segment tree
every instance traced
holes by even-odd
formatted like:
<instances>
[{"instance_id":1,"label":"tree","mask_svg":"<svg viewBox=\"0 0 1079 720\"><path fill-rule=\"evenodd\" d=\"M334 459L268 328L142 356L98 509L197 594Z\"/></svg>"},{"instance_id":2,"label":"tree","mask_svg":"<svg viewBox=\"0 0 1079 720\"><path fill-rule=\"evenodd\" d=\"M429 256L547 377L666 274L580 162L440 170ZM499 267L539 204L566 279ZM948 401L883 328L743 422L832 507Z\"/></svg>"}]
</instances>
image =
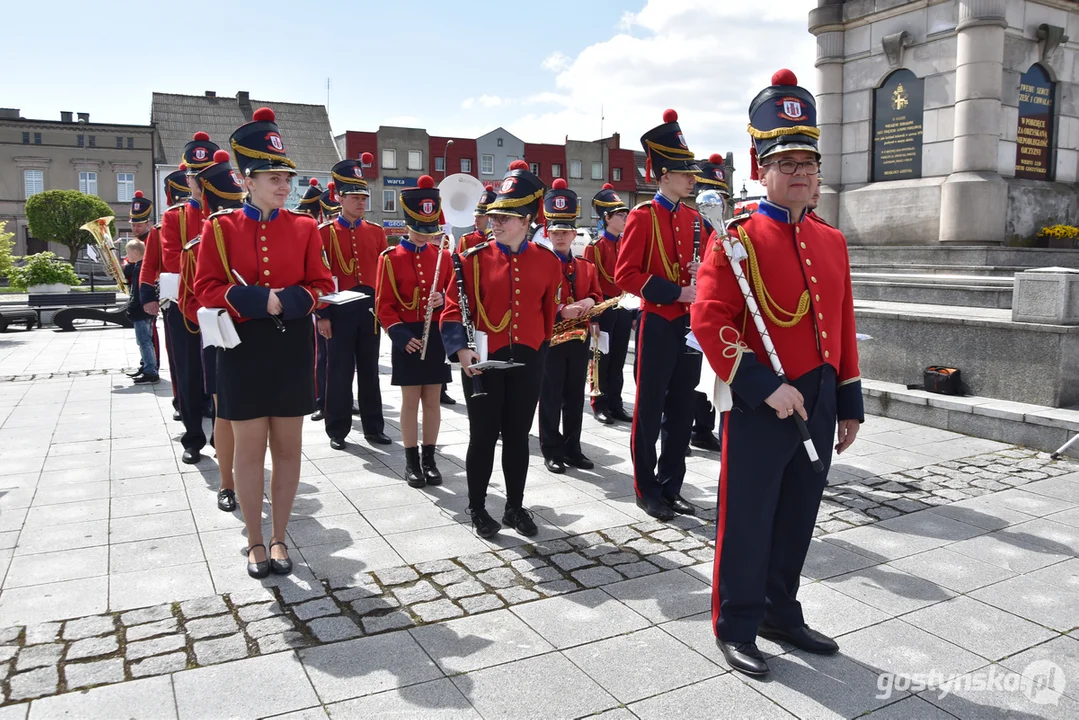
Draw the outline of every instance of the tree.
<instances>
[{"instance_id":1,"label":"tree","mask_svg":"<svg viewBox=\"0 0 1079 720\"><path fill-rule=\"evenodd\" d=\"M13 261L12 250L14 233L9 232L5 232L6 222L0 222L0 278L6 277L13 265Z\"/></svg>"},{"instance_id":2,"label":"tree","mask_svg":"<svg viewBox=\"0 0 1079 720\"><path fill-rule=\"evenodd\" d=\"M91 220L115 214L111 207L99 198L72 190L51 190L33 195L27 200L25 210L31 233L37 239L61 244L69 248L71 262L75 260L79 249L95 242L93 236L80 227ZM115 237L114 223L109 227Z\"/></svg>"}]
</instances>

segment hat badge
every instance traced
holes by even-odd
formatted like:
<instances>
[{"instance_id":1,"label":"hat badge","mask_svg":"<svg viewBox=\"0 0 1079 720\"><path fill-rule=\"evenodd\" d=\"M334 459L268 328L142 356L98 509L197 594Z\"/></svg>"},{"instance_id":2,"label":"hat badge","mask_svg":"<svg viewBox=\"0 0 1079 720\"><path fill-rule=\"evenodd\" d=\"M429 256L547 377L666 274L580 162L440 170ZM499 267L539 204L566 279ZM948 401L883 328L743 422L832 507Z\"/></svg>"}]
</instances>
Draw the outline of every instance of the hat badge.
<instances>
[{"instance_id":1,"label":"hat badge","mask_svg":"<svg viewBox=\"0 0 1079 720\"><path fill-rule=\"evenodd\" d=\"M266 137L274 149L279 152L283 152L284 148L283 142L279 134L273 132L269 132Z\"/></svg>"},{"instance_id":2,"label":"hat badge","mask_svg":"<svg viewBox=\"0 0 1079 720\"><path fill-rule=\"evenodd\" d=\"M236 170L232 170L230 173L231 178L236 185L242 187L243 185L243 178Z\"/></svg>"},{"instance_id":3,"label":"hat badge","mask_svg":"<svg viewBox=\"0 0 1079 720\"><path fill-rule=\"evenodd\" d=\"M431 215L434 213L435 205L434 201L431 199L423 199L420 204L421 211L426 215Z\"/></svg>"},{"instance_id":4,"label":"hat badge","mask_svg":"<svg viewBox=\"0 0 1079 720\"><path fill-rule=\"evenodd\" d=\"M714 178L721 181L725 179L724 173L722 169L716 168L714 171Z\"/></svg>"},{"instance_id":5,"label":"hat badge","mask_svg":"<svg viewBox=\"0 0 1079 720\"><path fill-rule=\"evenodd\" d=\"M194 159L198 161L202 161L208 158L208 153L206 148L202 147L196 147L193 152Z\"/></svg>"},{"instance_id":6,"label":"hat badge","mask_svg":"<svg viewBox=\"0 0 1079 720\"><path fill-rule=\"evenodd\" d=\"M801 101L796 98L792 98L788 97L783 99L783 110L781 114L787 120L795 121L804 120L805 118Z\"/></svg>"},{"instance_id":7,"label":"hat badge","mask_svg":"<svg viewBox=\"0 0 1079 720\"><path fill-rule=\"evenodd\" d=\"M506 177L503 181L499 191L502 194L506 194L512 192L516 185L517 179L514 177Z\"/></svg>"},{"instance_id":8,"label":"hat badge","mask_svg":"<svg viewBox=\"0 0 1079 720\"><path fill-rule=\"evenodd\" d=\"M560 210L565 210L567 207L567 203L566 198L562 196L557 196L559 197L554 198L553 205L555 209Z\"/></svg>"},{"instance_id":9,"label":"hat badge","mask_svg":"<svg viewBox=\"0 0 1079 720\"><path fill-rule=\"evenodd\" d=\"M363 174L361 166L355 166L353 169L353 174L356 178L363 179Z\"/></svg>"},{"instance_id":10,"label":"hat badge","mask_svg":"<svg viewBox=\"0 0 1079 720\"><path fill-rule=\"evenodd\" d=\"M684 133L678 132L676 137L681 147L688 148L688 146L683 134Z\"/></svg>"}]
</instances>

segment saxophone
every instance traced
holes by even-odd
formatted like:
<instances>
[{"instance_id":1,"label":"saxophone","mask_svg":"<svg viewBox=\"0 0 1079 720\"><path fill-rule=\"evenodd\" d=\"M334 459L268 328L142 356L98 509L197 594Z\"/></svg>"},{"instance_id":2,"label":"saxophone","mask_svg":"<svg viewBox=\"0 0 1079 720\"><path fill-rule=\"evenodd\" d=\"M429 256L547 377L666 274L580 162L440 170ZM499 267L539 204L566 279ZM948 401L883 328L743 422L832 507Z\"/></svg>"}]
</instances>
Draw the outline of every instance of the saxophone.
<instances>
[{"instance_id":1,"label":"saxophone","mask_svg":"<svg viewBox=\"0 0 1079 720\"><path fill-rule=\"evenodd\" d=\"M623 293L618 296L609 299L595 305L586 312L577 318L563 320L555 323L552 333L551 347L570 341L579 340L583 341L588 335L587 323L593 318L618 305L625 295Z\"/></svg>"}]
</instances>

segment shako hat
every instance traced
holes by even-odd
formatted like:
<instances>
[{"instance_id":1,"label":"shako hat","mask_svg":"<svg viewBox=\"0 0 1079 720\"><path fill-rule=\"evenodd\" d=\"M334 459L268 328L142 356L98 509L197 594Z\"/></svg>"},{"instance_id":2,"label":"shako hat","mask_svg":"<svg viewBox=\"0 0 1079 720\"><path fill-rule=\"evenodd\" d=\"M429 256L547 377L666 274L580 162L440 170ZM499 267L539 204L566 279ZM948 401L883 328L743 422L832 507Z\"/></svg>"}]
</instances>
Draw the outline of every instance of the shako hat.
<instances>
[{"instance_id":1,"label":"shako hat","mask_svg":"<svg viewBox=\"0 0 1079 720\"><path fill-rule=\"evenodd\" d=\"M495 199L488 204L487 215L509 215L523 217L531 215L534 222L541 222L538 216L545 187L539 177L529 171L527 162L519 159L511 163L510 168L497 190Z\"/></svg>"},{"instance_id":2,"label":"shako hat","mask_svg":"<svg viewBox=\"0 0 1079 720\"><path fill-rule=\"evenodd\" d=\"M240 207L246 194L242 177L231 165L231 156L227 150L219 150L214 153L212 164L199 172L197 178L203 190L203 198L210 212L216 212L222 209Z\"/></svg>"},{"instance_id":3,"label":"shako hat","mask_svg":"<svg viewBox=\"0 0 1079 720\"><path fill-rule=\"evenodd\" d=\"M724 159L719 153L714 153L706 160L697 161L701 169L697 179L697 184L708 189L714 189L726 196L730 196L729 184Z\"/></svg>"},{"instance_id":4,"label":"shako hat","mask_svg":"<svg viewBox=\"0 0 1079 720\"><path fill-rule=\"evenodd\" d=\"M252 116L252 121L241 126L233 132L230 138L230 145L235 157L237 165L242 174L247 176L257 172L284 172L296 174L295 163L287 157L285 146L278 127L275 114L270 108L263 107L255 111Z\"/></svg>"},{"instance_id":5,"label":"shako hat","mask_svg":"<svg viewBox=\"0 0 1079 720\"><path fill-rule=\"evenodd\" d=\"M568 188L564 178L556 178L552 184L552 189L547 191L544 196L544 213L547 231L565 229L572 230L576 228L576 221L579 214L578 194Z\"/></svg>"},{"instance_id":6,"label":"shako hat","mask_svg":"<svg viewBox=\"0 0 1079 720\"><path fill-rule=\"evenodd\" d=\"M298 204L296 211L305 213L310 215L317 220L321 217L321 210L319 201L323 191L317 178L310 178L308 187Z\"/></svg>"},{"instance_id":7,"label":"shako hat","mask_svg":"<svg viewBox=\"0 0 1079 720\"><path fill-rule=\"evenodd\" d=\"M751 179L757 180L759 162L776 153L797 150L807 150L820 156L818 145L820 133L817 123L815 100L813 94L798 85L796 75L788 69L781 69L772 76L771 85L759 92L750 105L748 131L754 141L751 150Z\"/></svg>"},{"instance_id":8,"label":"shako hat","mask_svg":"<svg viewBox=\"0 0 1079 720\"><path fill-rule=\"evenodd\" d=\"M129 218L130 222L147 222L150 218L153 207L153 203L151 199L144 197L143 191L135 191L133 200L132 198Z\"/></svg>"},{"instance_id":9,"label":"shako hat","mask_svg":"<svg viewBox=\"0 0 1079 720\"><path fill-rule=\"evenodd\" d=\"M167 175L164 182L167 206L171 206L187 199L191 194L190 188L187 184L186 178L187 174L187 168L186 164L181 164L178 170L172 172Z\"/></svg>"},{"instance_id":10,"label":"shako hat","mask_svg":"<svg viewBox=\"0 0 1079 720\"><path fill-rule=\"evenodd\" d=\"M363 173L363 164L372 165L374 158L370 152L364 152L359 159L349 159L338 162L331 168L331 174L335 184L337 195L359 194L370 196L370 191Z\"/></svg>"},{"instance_id":11,"label":"shako hat","mask_svg":"<svg viewBox=\"0 0 1079 720\"><path fill-rule=\"evenodd\" d=\"M206 132L200 131L193 134L193 139L185 145L182 155L182 161L187 167L187 174L194 175L204 168L214 164L213 155L219 149L218 145L210 140L210 136Z\"/></svg>"},{"instance_id":12,"label":"shako hat","mask_svg":"<svg viewBox=\"0 0 1079 720\"><path fill-rule=\"evenodd\" d=\"M679 124L677 112L669 108L663 112L663 123L645 133L641 138L641 143L646 153L646 181L650 182L652 177L658 178L668 172L688 172L695 173L699 171L694 159L694 155L689 149Z\"/></svg>"},{"instance_id":13,"label":"shako hat","mask_svg":"<svg viewBox=\"0 0 1079 720\"><path fill-rule=\"evenodd\" d=\"M404 224L410 229L425 235L435 235L441 233L441 225L444 221L441 211L441 197L432 177L428 175L422 175L417 182L417 187L401 189L400 194L401 205L405 215Z\"/></svg>"},{"instance_id":14,"label":"shako hat","mask_svg":"<svg viewBox=\"0 0 1079 720\"><path fill-rule=\"evenodd\" d=\"M592 205L598 215L604 218L612 214L623 211L628 212L629 208L615 191L614 186L607 182L592 200Z\"/></svg>"}]
</instances>

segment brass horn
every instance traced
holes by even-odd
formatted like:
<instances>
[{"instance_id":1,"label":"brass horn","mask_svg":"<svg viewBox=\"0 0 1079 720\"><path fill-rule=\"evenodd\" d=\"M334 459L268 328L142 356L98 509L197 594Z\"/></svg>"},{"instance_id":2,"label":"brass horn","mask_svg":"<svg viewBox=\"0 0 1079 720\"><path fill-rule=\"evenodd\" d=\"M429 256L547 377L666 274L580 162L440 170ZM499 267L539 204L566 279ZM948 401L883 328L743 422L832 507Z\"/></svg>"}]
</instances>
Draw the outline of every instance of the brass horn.
<instances>
[{"instance_id":1,"label":"brass horn","mask_svg":"<svg viewBox=\"0 0 1079 720\"><path fill-rule=\"evenodd\" d=\"M107 273L115 282L122 293L128 293L128 289L122 268L115 252L112 239L109 230L109 224L114 220L114 216L106 216L86 223L79 228L89 232L94 238L101 255L101 261Z\"/></svg>"},{"instance_id":2,"label":"brass horn","mask_svg":"<svg viewBox=\"0 0 1079 720\"><path fill-rule=\"evenodd\" d=\"M465 173L458 173L447 177L439 183L438 187L443 213L446 223L453 227L472 227L475 222L474 212L485 190L484 184L476 178Z\"/></svg>"}]
</instances>

